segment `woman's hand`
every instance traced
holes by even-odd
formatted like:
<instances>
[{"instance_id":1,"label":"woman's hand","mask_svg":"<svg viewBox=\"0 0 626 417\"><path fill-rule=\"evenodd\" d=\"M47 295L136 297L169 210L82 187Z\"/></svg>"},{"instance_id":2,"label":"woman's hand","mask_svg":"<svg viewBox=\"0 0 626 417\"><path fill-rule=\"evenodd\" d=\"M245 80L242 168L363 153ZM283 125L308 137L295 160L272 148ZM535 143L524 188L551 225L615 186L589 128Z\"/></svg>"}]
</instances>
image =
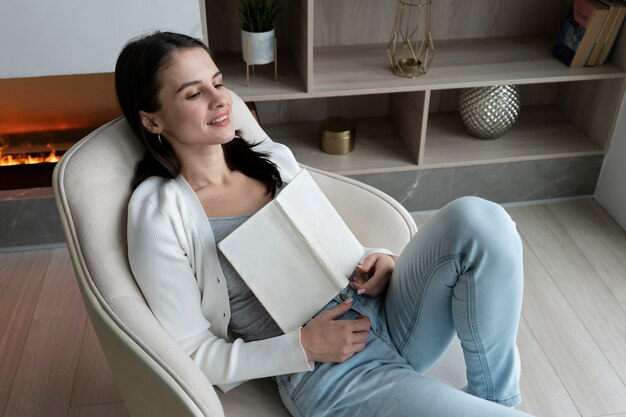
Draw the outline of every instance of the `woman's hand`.
<instances>
[{"instance_id":1,"label":"woman's hand","mask_svg":"<svg viewBox=\"0 0 626 417\"><path fill-rule=\"evenodd\" d=\"M353 299L348 299L343 303L333 308L323 312L309 322L301 330L301 343L309 361L326 362L343 362L358 352L364 349L371 323L367 317L363 316L353 320L337 320L351 308Z\"/></svg>"},{"instance_id":2,"label":"woman's hand","mask_svg":"<svg viewBox=\"0 0 626 417\"><path fill-rule=\"evenodd\" d=\"M356 266L353 282L349 285L360 294L364 294L371 297L375 297L383 293L387 289L393 271L395 266L395 257L386 254L378 253L374 253L367 256L362 263ZM370 278L367 280L362 279L360 274L369 274Z\"/></svg>"}]
</instances>

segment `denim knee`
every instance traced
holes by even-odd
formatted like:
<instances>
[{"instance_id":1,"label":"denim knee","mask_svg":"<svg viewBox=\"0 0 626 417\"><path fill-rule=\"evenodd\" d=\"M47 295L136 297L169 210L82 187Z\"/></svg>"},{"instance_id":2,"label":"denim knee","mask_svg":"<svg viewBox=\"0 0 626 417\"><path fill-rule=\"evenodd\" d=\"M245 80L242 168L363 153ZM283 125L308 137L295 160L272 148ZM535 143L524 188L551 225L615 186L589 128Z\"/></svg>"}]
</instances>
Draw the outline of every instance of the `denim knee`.
<instances>
[{"instance_id":1,"label":"denim knee","mask_svg":"<svg viewBox=\"0 0 626 417\"><path fill-rule=\"evenodd\" d=\"M504 208L498 204L479 197L469 196L456 199L449 203L441 209L446 214L446 220L450 226L461 232L469 234L472 238L477 239L484 244L493 244L498 245L499 250L509 247L515 250L521 248L521 240L514 221L511 218Z\"/></svg>"}]
</instances>

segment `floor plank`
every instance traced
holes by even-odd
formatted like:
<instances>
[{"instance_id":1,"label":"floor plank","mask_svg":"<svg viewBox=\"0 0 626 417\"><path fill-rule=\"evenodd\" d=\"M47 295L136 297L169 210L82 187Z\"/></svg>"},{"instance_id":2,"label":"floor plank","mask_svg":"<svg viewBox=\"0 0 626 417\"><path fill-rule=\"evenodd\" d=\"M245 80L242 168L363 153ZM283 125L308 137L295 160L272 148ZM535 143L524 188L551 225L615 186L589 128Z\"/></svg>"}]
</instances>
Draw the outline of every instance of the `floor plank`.
<instances>
[{"instance_id":1,"label":"floor plank","mask_svg":"<svg viewBox=\"0 0 626 417\"><path fill-rule=\"evenodd\" d=\"M89 406L71 407L69 412L68 417L130 417L123 403L116 403L112 404L106 404Z\"/></svg>"},{"instance_id":2,"label":"floor plank","mask_svg":"<svg viewBox=\"0 0 626 417\"><path fill-rule=\"evenodd\" d=\"M533 250L552 278L557 287L574 309L578 317L619 375L626 376L626 357L624 349L626 345L626 314L619 304L612 291L594 269L580 249L546 206L522 207L510 210ZM623 399L626 405L626 390ZM623 412L626 408L622 408L617 412Z\"/></svg>"},{"instance_id":3,"label":"floor plank","mask_svg":"<svg viewBox=\"0 0 626 417\"><path fill-rule=\"evenodd\" d=\"M556 416L581 417L575 405L543 350L532 333L525 319L521 319L518 337L518 345L522 366L521 383L522 402L517 408L537 417L552 417Z\"/></svg>"},{"instance_id":4,"label":"floor plank","mask_svg":"<svg viewBox=\"0 0 626 417\"><path fill-rule=\"evenodd\" d=\"M560 292L552 278L535 253L535 248L525 242L524 266L525 270L525 291L522 314L530 330L534 335L562 383L582 416L601 416L619 413L626 410L626 388L613 368L596 344L574 310ZM532 362L524 362L523 367L535 366ZM521 230L524 235L528 234L522 222ZM558 415L568 417L567 413Z\"/></svg>"},{"instance_id":5,"label":"floor plank","mask_svg":"<svg viewBox=\"0 0 626 417\"><path fill-rule=\"evenodd\" d=\"M594 201L587 201L509 208L525 240L525 296L518 340L522 362L522 403L519 408L541 417L626 417L626 376L604 350L608 341L596 339L596 333L613 332L612 338L619 339L620 328L614 325L616 307L623 308L619 274L626 234ZM66 249L35 252L20 252L0 255L0 416L128 417L94 333L84 317L84 308L76 297L78 293ZM464 384L463 354L456 340L433 373L455 386ZM431 217L432 212L415 215L418 226ZM607 289L612 290L613 302L606 307ZM623 346L617 345L612 348L617 351Z\"/></svg>"},{"instance_id":6,"label":"floor plank","mask_svg":"<svg viewBox=\"0 0 626 417\"><path fill-rule=\"evenodd\" d=\"M0 416L4 413L22 352L25 343L44 277L51 254L47 251L32 251L0 254Z\"/></svg>"},{"instance_id":7,"label":"floor plank","mask_svg":"<svg viewBox=\"0 0 626 417\"><path fill-rule=\"evenodd\" d=\"M582 200L565 204L553 204L548 206L549 210L568 233L597 273L605 283L617 300L623 311L626 312L626 235L617 225L610 227L593 208L589 202Z\"/></svg>"},{"instance_id":8,"label":"floor plank","mask_svg":"<svg viewBox=\"0 0 626 417\"><path fill-rule=\"evenodd\" d=\"M82 317L70 317L34 320L31 325L24 351L20 360L17 372L5 412L4 417L67 417L70 401L86 319Z\"/></svg>"},{"instance_id":9,"label":"floor plank","mask_svg":"<svg viewBox=\"0 0 626 417\"><path fill-rule=\"evenodd\" d=\"M50 250L51 257L43 283L41 292L34 315L35 319L57 318L67 316L71 316L86 317L86 312L75 277L72 265L69 256L67 247Z\"/></svg>"},{"instance_id":10,"label":"floor plank","mask_svg":"<svg viewBox=\"0 0 626 417\"><path fill-rule=\"evenodd\" d=\"M113 376L91 323L87 320L86 328L73 392L71 402L71 407L76 407L88 405L112 403L123 402L122 398L118 390L113 381Z\"/></svg>"},{"instance_id":11,"label":"floor plank","mask_svg":"<svg viewBox=\"0 0 626 417\"><path fill-rule=\"evenodd\" d=\"M626 238L626 232L611 216L595 199L585 199L584 202L596 212L596 213L606 225L611 232L620 235L621 238Z\"/></svg>"}]
</instances>

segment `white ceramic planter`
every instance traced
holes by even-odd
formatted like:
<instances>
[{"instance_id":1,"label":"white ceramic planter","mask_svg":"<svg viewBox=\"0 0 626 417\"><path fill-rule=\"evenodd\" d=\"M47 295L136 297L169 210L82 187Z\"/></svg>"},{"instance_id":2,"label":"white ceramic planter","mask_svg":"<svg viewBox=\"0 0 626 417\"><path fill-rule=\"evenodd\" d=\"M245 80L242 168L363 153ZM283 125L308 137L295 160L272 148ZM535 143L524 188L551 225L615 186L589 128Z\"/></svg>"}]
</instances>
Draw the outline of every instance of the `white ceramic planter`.
<instances>
[{"instance_id":1,"label":"white ceramic planter","mask_svg":"<svg viewBox=\"0 0 626 417\"><path fill-rule=\"evenodd\" d=\"M246 63L250 65L258 65L267 64L273 62L275 57L275 32L273 28L271 31L259 33L251 32L241 31L242 49L243 58Z\"/></svg>"}]
</instances>

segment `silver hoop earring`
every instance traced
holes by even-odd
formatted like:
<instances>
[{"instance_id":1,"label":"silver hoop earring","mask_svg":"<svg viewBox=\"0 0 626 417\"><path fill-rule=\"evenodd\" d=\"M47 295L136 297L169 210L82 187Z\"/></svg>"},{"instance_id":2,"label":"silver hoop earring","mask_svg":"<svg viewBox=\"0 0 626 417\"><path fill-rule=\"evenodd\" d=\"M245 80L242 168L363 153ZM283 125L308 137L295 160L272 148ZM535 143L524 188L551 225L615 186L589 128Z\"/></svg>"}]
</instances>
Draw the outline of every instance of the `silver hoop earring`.
<instances>
[{"instance_id":1,"label":"silver hoop earring","mask_svg":"<svg viewBox=\"0 0 626 417\"><path fill-rule=\"evenodd\" d=\"M162 144L162 139L161 141L160 133L157 133L157 137L159 144Z\"/></svg>"}]
</instances>

